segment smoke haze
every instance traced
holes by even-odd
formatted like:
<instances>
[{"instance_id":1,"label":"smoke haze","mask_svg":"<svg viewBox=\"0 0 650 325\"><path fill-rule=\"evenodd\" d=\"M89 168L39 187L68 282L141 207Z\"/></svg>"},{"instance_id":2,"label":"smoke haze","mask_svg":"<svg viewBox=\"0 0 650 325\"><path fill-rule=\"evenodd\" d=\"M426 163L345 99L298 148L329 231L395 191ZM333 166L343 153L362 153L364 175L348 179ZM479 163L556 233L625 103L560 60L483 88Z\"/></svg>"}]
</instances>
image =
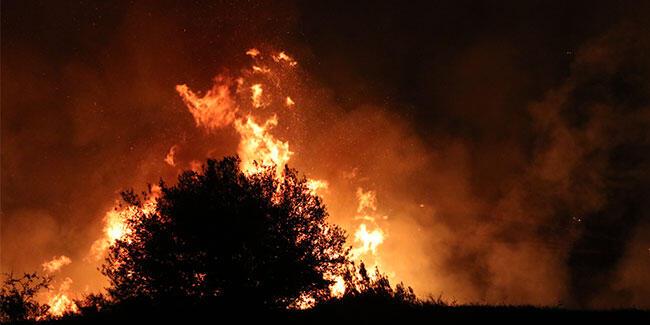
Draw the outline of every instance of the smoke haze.
<instances>
[{"instance_id":1,"label":"smoke haze","mask_svg":"<svg viewBox=\"0 0 650 325\"><path fill-rule=\"evenodd\" d=\"M124 188L143 189L162 178L171 183L179 171L204 160L237 153L238 135L231 127L208 132L198 127L175 88L179 83L204 92L212 88L214 76L239 71L249 62L244 52L251 47L285 50L299 62L297 76L290 84L295 108L280 114L274 136L289 143L294 154L288 164L310 177L329 181L323 196L333 221L350 230L356 225L358 188L377 193L377 223L386 234L378 259L393 281L404 281L420 295L439 295L462 302L564 305L580 307L650 307L650 105L650 28L645 20L650 7L639 3L577 2L565 5L476 2L421 3L405 9L403 4L285 2L242 5L239 1L201 4L168 1L158 2L90 4L2 1L2 71L1 272L42 270L43 263L63 255L72 262L56 267L56 279L71 278L76 292L91 292L107 285L89 254L102 229L102 220ZM165 162L173 147L173 163Z\"/></svg>"}]
</instances>

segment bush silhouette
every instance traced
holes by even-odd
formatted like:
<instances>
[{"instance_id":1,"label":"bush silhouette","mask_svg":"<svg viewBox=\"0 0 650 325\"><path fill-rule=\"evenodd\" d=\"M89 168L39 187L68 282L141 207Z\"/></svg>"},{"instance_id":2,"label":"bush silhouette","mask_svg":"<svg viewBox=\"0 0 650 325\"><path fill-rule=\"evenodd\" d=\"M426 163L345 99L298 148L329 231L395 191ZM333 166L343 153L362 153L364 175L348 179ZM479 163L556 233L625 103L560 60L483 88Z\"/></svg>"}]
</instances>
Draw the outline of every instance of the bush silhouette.
<instances>
[{"instance_id":1,"label":"bush silhouette","mask_svg":"<svg viewBox=\"0 0 650 325\"><path fill-rule=\"evenodd\" d=\"M229 157L219 161L208 160L201 172L187 171L181 174L176 185L170 187L161 181L161 192L155 213L137 212L127 221L132 232L112 245L102 270L112 283L108 293L117 301L143 297L157 300L182 297L191 299L222 298L243 303L276 307L288 306L303 294L308 294L317 301L328 299L330 282L323 278L324 274L337 274L344 270L348 262L344 231L337 226L327 223L327 212L320 199L308 190L305 179L298 176L295 170L285 168L279 181L274 168L267 168L261 173L248 176L240 171L238 157ZM131 191L122 194L125 203L131 207L141 207L148 194L144 192L142 198Z\"/></svg>"},{"instance_id":2,"label":"bush silhouette","mask_svg":"<svg viewBox=\"0 0 650 325\"><path fill-rule=\"evenodd\" d=\"M371 301L375 300L389 301L392 303L400 303L414 305L422 303L416 296L412 288L406 286L402 283L397 284L395 288L391 287L388 277L380 272L378 268L375 268L374 273L369 273L364 264L360 263L358 270L353 263L349 263L343 276L346 288L343 299L364 300Z\"/></svg>"},{"instance_id":3,"label":"bush silhouette","mask_svg":"<svg viewBox=\"0 0 650 325\"><path fill-rule=\"evenodd\" d=\"M48 288L51 279L47 277L41 276L36 273L26 273L21 277L17 278L10 274L4 274L5 278L0 289L0 323L17 322L31 320L36 320L45 316L49 308L48 305L39 304L34 298L40 290Z\"/></svg>"}]
</instances>

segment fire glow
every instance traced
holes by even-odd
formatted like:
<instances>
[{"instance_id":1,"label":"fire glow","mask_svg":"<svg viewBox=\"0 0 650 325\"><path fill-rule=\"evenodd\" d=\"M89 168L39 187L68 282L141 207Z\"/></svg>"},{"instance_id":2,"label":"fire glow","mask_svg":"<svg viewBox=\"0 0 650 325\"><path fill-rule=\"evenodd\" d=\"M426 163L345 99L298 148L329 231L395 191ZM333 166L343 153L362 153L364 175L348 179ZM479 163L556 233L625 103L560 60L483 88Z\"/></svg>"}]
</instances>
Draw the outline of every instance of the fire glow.
<instances>
[{"instance_id":1,"label":"fire glow","mask_svg":"<svg viewBox=\"0 0 650 325\"><path fill-rule=\"evenodd\" d=\"M237 153L241 160L241 170L248 175L253 175L268 167L276 167L276 177L280 180L284 168L295 153L290 148L290 143L276 137L272 132L281 122L275 109L295 108L297 101L288 94L284 92L276 72L296 69L298 62L284 52L271 53L268 57L258 49L253 48L245 52L253 62L249 69L243 70L239 76L219 75L213 78L213 86L203 94L194 91L184 84L177 85L176 90L193 118L196 126L210 133L222 128L231 127L239 136ZM352 236L350 255L354 261L368 263L372 268L380 267L380 247L386 238L386 234L376 222L377 199L375 191L358 188L356 193L357 203L356 214L351 215L352 222L357 224ZM118 206L106 212L102 236L93 243L86 260L97 262L102 260L110 246L120 240L128 240L131 230L128 222L141 215L155 212L159 188L154 186L149 196L139 208ZM66 278L56 294L49 296L50 315L56 317L69 313L76 313L79 309L70 297L71 278ZM335 275L325 275L326 279L332 281L330 291L331 297L340 297L346 292L345 283L342 277ZM331 190L328 180L307 179L307 189L311 194L316 195ZM44 268L52 272L72 262L65 255L43 264ZM177 144L171 147L162 162L170 166L177 166L176 154L181 146ZM308 308L313 306L311 297L305 296L296 303L296 308ZM265 118L256 113L261 110L270 115ZM194 160L189 168L195 170L199 167Z\"/></svg>"},{"instance_id":2,"label":"fire glow","mask_svg":"<svg viewBox=\"0 0 650 325\"><path fill-rule=\"evenodd\" d=\"M257 122L253 112L241 117L242 107L250 106L252 112L267 105L263 103L264 85L260 83L250 85L251 95L249 103L237 97L238 91L233 94L214 90L239 89L248 84L246 76L261 74L272 81L274 71L264 65L262 52L257 49L251 49L246 52L254 61L250 71L235 79L221 76L215 77L213 88L202 97L197 95L185 85L177 85L177 90L195 119L197 126L209 131L226 126L230 123L214 123L205 121L231 121L240 138L238 154L242 161L241 167L243 172L249 175L257 173L266 167L277 166L277 178L282 177L281 172L294 153L290 150L289 142L277 139L270 131L279 124L277 115L273 115L262 123ZM358 262L372 260L374 267L379 267L378 248L384 241L385 234L375 221L373 214L376 210L376 193L359 188L357 192L358 205L357 213L366 213L361 216L356 216L354 220L362 218L372 224L373 229L369 230L366 222L359 224L354 233L354 245L351 251L352 259ZM283 51L270 56L280 69L295 69L297 62ZM310 191L315 194L328 188L328 181L309 179L307 184ZM343 279L333 276L330 280L334 281L330 289L332 296L341 296L345 290ZM281 93L268 95L271 102L284 100L284 106L293 107L296 103L290 96ZM232 80L237 80L237 84L227 84Z\"/></svg>"}]
</instances>

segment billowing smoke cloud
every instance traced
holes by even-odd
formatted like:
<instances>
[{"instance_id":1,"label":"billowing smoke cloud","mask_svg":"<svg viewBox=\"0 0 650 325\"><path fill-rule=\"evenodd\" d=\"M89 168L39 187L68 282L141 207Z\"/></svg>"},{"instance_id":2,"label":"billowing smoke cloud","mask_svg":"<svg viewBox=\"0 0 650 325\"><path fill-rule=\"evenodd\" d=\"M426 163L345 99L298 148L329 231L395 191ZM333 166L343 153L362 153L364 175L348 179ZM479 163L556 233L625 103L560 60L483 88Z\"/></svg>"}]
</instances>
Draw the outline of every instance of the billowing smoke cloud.
<instances>
[{"instance_id":1,"label":"billowing smoke cloud","mask_svg":"<svg viewBox=\"0 0 650 325\"><path fill-rule=\"evenodd\" d=\"M359 183L377 190L379 211L387 216L380 224L389 236L381 250L384 270L411 284L422 294L442 294L459 300L498 303L564 304L571 306L615 306L646 305L642 297L648 290L638 284L645 279L639 275L640 264L648 263L647 248L643 249L640 221L647 219L645 203L648 187L648 76L647 44L639 41L645 31L625 25L589 41L577 49L568 76L541 97L522 106L518 118L521 137L493 144L462 135L436 134L432 144L425 143L415 132L411 122L380 107L372 106L344 110L323 97L308 99L299 106L306 111L304 134L284 136L298 141L294 163L312 175L330 181L330 193L324 194L334 218L349 229L355 205L354 193ZM495 164L499 159L515 161L513 169L504 171L482 166L482 162ZM497 131L501 125L482 124L489 131ZM630 253L639 259L634 263L626 262ZM479 188L482 186L494 187L492 191ZM497 178L483 173L497 173Z\"/></svg>"},{"instance_id":2,"label":"billowing smoke cloud","mask_svg":"<svg viewBox=\"0 0 650 325\"><path fill-rule=\"evenodd\" d=\"M386 237L377 248L382 270L414 287L418 295L437 294L463 302L557 304L576 306L649 306L650 223L648 219L650 97L649 33L644 24L608 25L578 39L561 57L570 64L552 62L553 69L530 72L526 65L540 58L521 58L539 45L499 38L501 30L473 38L439 39L451 49L430 59L425 44L414 41L410 50L389 50L375 61L362 55L366 43L341 46L330 30L316 40L303 39L303 28L313 37L321 34L306 23L317 13L327 18L327 12L291 5L238 8L223 3L210 9L167 3L156 9L143 5L100 8L102 19L88 6L77 10L86 34L69 40L60 35L75 35L74 28L43 17L31 30L3 20L2 67L2 271L39 269L43 263L63 254L73 262L56 272L78 291L95 290L106 284L87 254L102 231L102 220L123 188L141 189L162 177L171 182L179 170L197 166L204 158L235 154L240 137L232 127L206 132L196 125L232 123L236 110L225 111L224 120L198 120L174 89L185 82L190 89L211 89L214 76L237 70L250 59L242 52L256 45L284 49L298 60L302 76L292 82L291 107L279 116L272 135L292 146L290 165L314 178L329 181L323 195L333 220L350 230L358 225L358 191L374 191L373 218ZM61 18L66 9L6 8L15 10L16 17L34 12ZM395 79L421 86L415 90L404 87L391 91ZM390 30L382 38L409 38ZM550 36L529 37L547 41L560 31L551 31ZM436 43L422 30L423 41ZM100 29L89 28L98 18ZM387 71L399 71L405 75L383 74ZM87 39L105 40L100 45ZM381 70L383 64L396 69Z\"/></svg>"}]
</instances>

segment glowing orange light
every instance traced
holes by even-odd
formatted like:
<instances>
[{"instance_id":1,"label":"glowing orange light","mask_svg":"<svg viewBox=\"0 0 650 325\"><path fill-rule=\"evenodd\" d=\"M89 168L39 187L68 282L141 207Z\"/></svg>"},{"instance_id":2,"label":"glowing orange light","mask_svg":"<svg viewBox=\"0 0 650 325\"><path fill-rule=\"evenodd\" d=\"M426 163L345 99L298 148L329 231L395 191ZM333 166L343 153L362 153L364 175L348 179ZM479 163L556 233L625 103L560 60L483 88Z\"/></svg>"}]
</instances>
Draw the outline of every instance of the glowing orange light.
<instances>
[{"instance_id":1,"label":"glowing orange light","mask_svg":"<svg viewBox=\"0 0 650 325\"><path fill-rule=\"evenodd\" d=\"M203 126L209 129L216 129L231 124L236 117L236 113L238 109L233 99L230 95L230 91L228 86L228 82L223 77L216 77L213 88L207 92L204 96L200 96L191 91L186 85L177 85L176 89L183 99L190 112L194 118L197 126Z\"/></svg>"},{"instance_id":2,"label":"glowing orange light","mask_svg":"<svg viewBox=\"0 0 650 325\"><path fill-rule=\"evenodd\" d=\"M361 188L358 188L356 193L358 201L357 213L360 213L366 210L376 211L376 192L372 191L365 191Z\"/></svg>"},{"instance_id":3,"label":"glowing orange light","mask_svg":"<svg viewBox=\"0 0 650 325\"><path fill-rule=\"evenodd\" d=\"M104 217L104 223L103 236L95 241L91 247L89 259L102 260L107 249L118 240L128 240L128 236L132 230L128 225L128 220L142 214L150 214L155 212L156 208L156 200L160 193L160 187L153 186L151 196L143 203L141 207L130 206L120 209L113 209L107 212Z\"/></svg>"},{"instance_id":4,"label":"glowing orange light","mask_svg":"<svg viewBox=\"0 0 650 325\"><path fill-rule=\"evenodd\" d=\"M247 49L246 54L252 57L255 57L259 55L260 53L260 51L259 50L255 48L252 48L248 50Z\"/></svg>"},{"instance_id":5,"label":"glowing orange light","mask_svg":"<svg viewBox=\"0 0 650 325\"><path fill-rule=\"evenodd\" d=\"M255 65L252 68L254 72L259 73L267 74L271 72L271 70L270 69L266 67L263 67Z\"/></svg>"},{"instance_id":6,"label":"glowing orange light","mask_svg":"<svg viewBox=\"0 0 650 325\"><path fill-rule=\"evenodd\" d=\"M283 51L278 53L277 54L272 56L275 62L284 62L288 64L293 67L293 66L297 65L297 61L296 61L291 57L289 56L284 52Z\"/></svg>"},{"instance_id":7,"label":"glowing orange light","mask_svg":"<svg viewBox=\"0 0 650 325\"><path fill-rule=\"evenodd\" d=\"M169 150L169 151L164 160L167 164L171 166L175 166L175 156L177 148L177 145L173 145Z\"/></svg>"},{"instance_id":8,"label":"glowing orange light","mask_svg":"<svg viewBox=\"0 0 650 325\"><path fill-rule=\"evenodd\" d=\"M49 305L48 314L52 317L60 317L68 313L78 313L79 309L75 302L69 297L67 293L69 290L72 283L72 279L68 277L63 282L60 286L57 293L50 297L47 304Z\"/></svg>"},{"instance_id":9,"label":"glowing orange light","mask_svg":"<svg viewBox=\"0 0 650 325\"><path fill-rule=\"evenodd\" d=\"M235 121L235 128L239 132L241 139L238 150L238 154L242 160L241 168L247 174L259 173L264 168L271 166L276 166L278 175L280 177L282 170L294 152L290 151L288 142L284 142L274 138L269 132L272 127L277 125L277 117L275 116L269 119L263 124L257 124L251 115L244 120L239 119Z\"/></svg>"},{"instance_id":10,"label":"glowing orange light","mask_svg":"<svg viewBox=\"0 0 650 325\"><path fill-rule=\"evenodd\" d=\"M51 260L43 263L42 266L44 271L50 273L52 273L58 271L64 266L72 263L71 259L64 255L57 257L56 256Z\"/></svg>"},{"instance_id":11,"label":"glowing orange light","mask_svg":"<svg viewBox=\"0 0 650 325\"><path fill-rule=\"evenodd\" d=\"M336 297L338 298L342 297L345 293L346 288L344 280L341 276L338 276L334 278L334 283L330 285L329 290L330 288L330 294L332 297Z\"/></svg>"},{"instance_id":12,"label":"glowing orange light","mask_svg":"<svg viewBox=\"0 0 650 325\"><path fill-rule=\"evenodd\" d=\"M306 184L309 191L312 195L316 195L321 190L326 190L329 186L328 182L321 180L312 179L308 179Z\"/></svg>"},{"instance_id":13,"label":"glowing orange light","mask_svg":"<svg viewBox=\"0 0 650 325\"><path fill-rule=\"evenodd\" d=\"M285 105L288 107L292 107L296 104L295 103L291 98L292 97L287 96L285 100Z\"/></svg>"},{"instance_id":14,"label":"glowing orange light","mask_svg":"<svg viewBox=\"0 0 650 325\"><path fill-rule=\"evenodd\" d=\"M262 107L263 105L262 99L263 89L261 84L255 84L251 86L251 94L252 92L251 99L253 107L258 108Z\"/></svg>"},{"instance_id":15,"label":"glowing orange light","mask_svg":"<svg viewBox=\"0 0 650 325\"><path fill-rule=\"evenodd\" d=\"M376 228L369 232L366 223L362 223L359 227L355 233L355 237L354 241L360 243L361 245L352 249L351 254L356 257L364 254L369 253L376 254L377 248L384 240L384 236L383 232L380 228Z\"/></svg>"}]
</instances>

